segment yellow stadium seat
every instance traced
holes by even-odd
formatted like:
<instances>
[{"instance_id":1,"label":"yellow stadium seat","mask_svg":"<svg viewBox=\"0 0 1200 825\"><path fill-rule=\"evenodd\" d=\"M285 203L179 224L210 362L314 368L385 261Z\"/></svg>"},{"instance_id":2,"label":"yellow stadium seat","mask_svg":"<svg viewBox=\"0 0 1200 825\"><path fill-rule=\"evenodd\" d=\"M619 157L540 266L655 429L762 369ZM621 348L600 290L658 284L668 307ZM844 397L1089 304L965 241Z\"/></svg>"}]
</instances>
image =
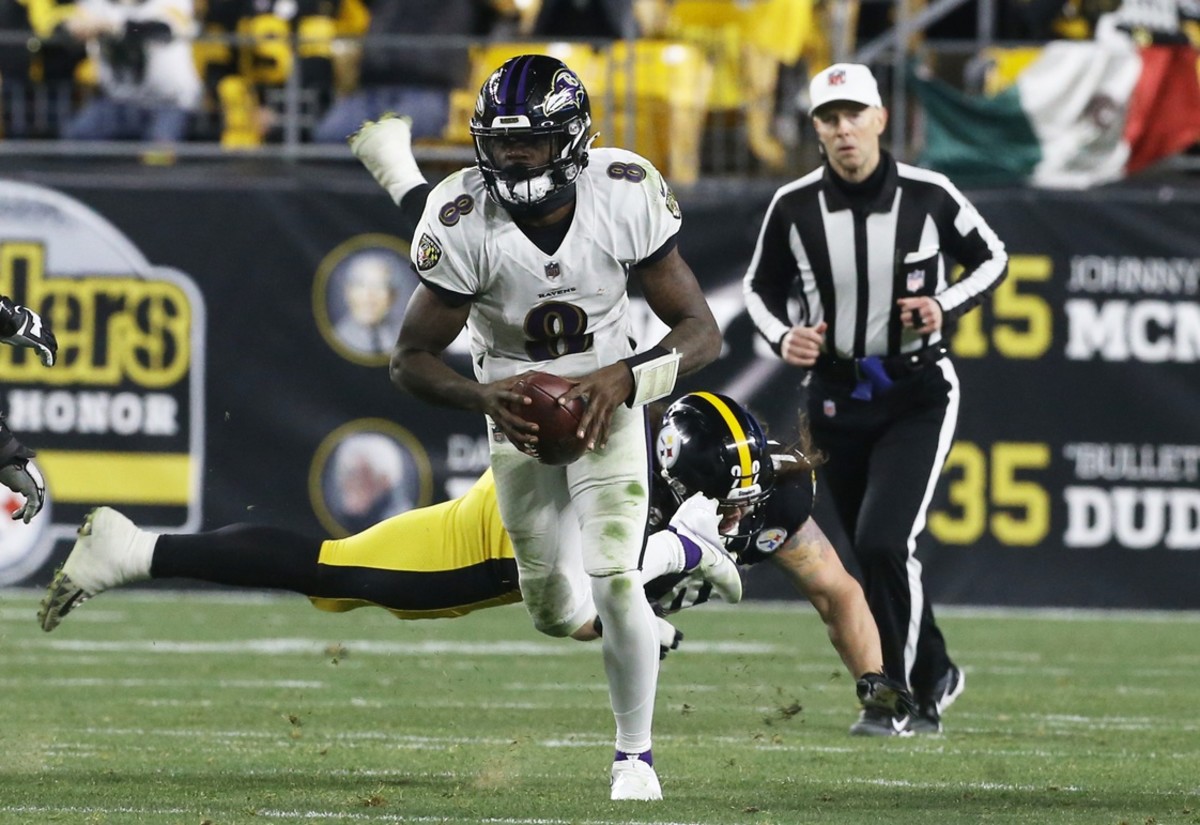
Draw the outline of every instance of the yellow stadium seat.
<instances>
[{"instance_id":1,"label":"yellow stadium seat","mask_svg":"<svg viewBox=\"0 0 1200 825\"><path fill-rule=\"evenodd\" d=\"M257 114L259 102L256 93L244 77L234 74L222 78L217 88L223 123L221 138L221 146L227 149L253 148L262 145L262 136L258 121Z\"/></svg>"},{"instance_id":2,"label":"yellow stadium seat","mask_svg":"<svg viewBox=\"0 0 1200 825\"><path fill-rule=\"evenodd\" d=\"M666 30L667 37L692 44L704 52L712 68L712 78L708 103L711 110L739 109L744 99L744 88L741 83L741 61L742 57L744 13L739 4L725 0L677 0L672 4Z\"/></svg>"},{"instance_id":3,"label":"yellow stadium seat","mask_svg":"<svg viewBox=\"0 0 1200 825\"><path fill-rule=\"evenodd\" d=\"M600 134L596 144L622 146L644 155L676 184L692 183L698 175L700 143L711 76L703 51L691 45L666 41L637 41L634 48L632 68L625 42L618 42L610 49L596 50L585 44L554 42L520 42L491 44L472 48L469 87L452 91L450 99L450 120L443 138L454 143L470 143L469 124L480 87L491 73L509 58L522 54L547 54L564 61L578 74L588 90L593 112L593 126ZM633 73L632 90L629 79L631 69Z\"/></svg>"},{"instance_id":4,"label":"yellow stadium seat","mask_svg":"<svg viewBox=\"0 0 1200 825\"><path fill-rule=\"evenodd\" d=\"M297 50L300 58L332 58L332 45L337 35L336 24L333 18L321 15L311 15L300 19L296 32L299 43Z\"/></svg>"},{"instance_id":5,"label":"yellow stadium seat","mask_svg":"<svg viewBox=\"0 0 1200 825\"><path fill-rule=\"evenodd\" d=\"M804 56L819 59L828 54L828 45L817 20L814 0L674 0L666 29L670 37L693 45L703 51L713 68L708 104L710 111L729 113L745 121L749 146L756 157L772 168L781 169L786 161L786 150L773 135L776 89L780 65L791 65Z\"/></svg>"},{"instance_id":6,"label":"yellow stadium seat","mask_svg":"<svg viewBox=\"0 0 1200 825\"><path fill-rule=\"evenodd\" d=\"M627 44L619 41L608 51L606 76L611 77L611 94L605 96L602 102L613 106L611 144L629 147L644 156L676 185L690 185L698 179L700 164L700 151L713 72L700 48L680 42L640 40L633 44L632 61ZM598 98L593 94L594 106Z\"/></svg>"},{"instance_id":7,"label":"yellow stadium seat","mask_svg":"<svg viewBox=\"0 0 1200 825\"><path fill-rule=\"evenodd\" d=\"M338 37L356 37L365 35L369 25L370 13L362 0L343 0L337 5L338 13L335 22Z\"/></svg>"}]
</instances>

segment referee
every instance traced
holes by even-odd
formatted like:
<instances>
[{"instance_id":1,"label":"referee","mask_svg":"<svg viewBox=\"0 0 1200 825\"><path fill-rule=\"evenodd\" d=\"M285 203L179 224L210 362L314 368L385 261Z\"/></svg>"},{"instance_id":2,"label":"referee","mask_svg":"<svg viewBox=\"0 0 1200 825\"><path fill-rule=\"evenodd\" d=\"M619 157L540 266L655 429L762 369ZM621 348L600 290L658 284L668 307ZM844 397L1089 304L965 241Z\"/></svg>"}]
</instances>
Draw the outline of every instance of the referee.
<instances>
[{"instance_id":1,"label":"referee","mask_svg":"<svg viewBox=\"0 0 1200 825\"><path fill-rule=\"evenodd\" d=\"M888 119L874 77L864 64L836 64L817 74L810 86L810 111L825 165L778 190L769 206L744 283L745 298L755 326L785 362L811 371L807 409L816 445L827 454L826 479L858 561L868 602L880 632L886 674L908 682L919 708L912 718L865 709L850 733L864 735L897 735L941 731L941 714L963 691L964 675L950 658L923 587L916 543L956 428L960 387L941 332L945 323L978 305L1007 275L1007 258L1003 244L970 203L943 175L896 162L879 144ZM946 254L966 270L954 284L949 283ZM799 321L789 320L789 299L799 298Z\"/></svg>"}]
</instances>

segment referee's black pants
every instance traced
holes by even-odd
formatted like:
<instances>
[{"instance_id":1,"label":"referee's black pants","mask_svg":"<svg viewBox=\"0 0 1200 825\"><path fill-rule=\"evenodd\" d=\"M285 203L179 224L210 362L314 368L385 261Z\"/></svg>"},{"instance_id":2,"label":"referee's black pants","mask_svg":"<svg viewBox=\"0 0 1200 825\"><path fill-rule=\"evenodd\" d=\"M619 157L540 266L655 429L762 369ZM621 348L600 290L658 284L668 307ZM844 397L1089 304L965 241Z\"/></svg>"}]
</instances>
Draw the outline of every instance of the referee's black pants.
<instances>
[{"instance_id":1,"label":"referee's black pants","mask_svg":"<svg viewBox=\"0 0 1200 825\"><path fill-rule=\"evenodd\" d=\"M906 679L918 702L924 702L951 665L944 640L923 587L921 563L916 556L916 540L926 527L927 511L953 439L959 407L959 383L951 361L946 358L897 379L891 388L867 401L853 398L854 385L815 374L808 391L808 413L815 444L829 459L821 469L860 569L865 595L880 632L885 671L891 678Z\"/></svg>"}]
</instances>

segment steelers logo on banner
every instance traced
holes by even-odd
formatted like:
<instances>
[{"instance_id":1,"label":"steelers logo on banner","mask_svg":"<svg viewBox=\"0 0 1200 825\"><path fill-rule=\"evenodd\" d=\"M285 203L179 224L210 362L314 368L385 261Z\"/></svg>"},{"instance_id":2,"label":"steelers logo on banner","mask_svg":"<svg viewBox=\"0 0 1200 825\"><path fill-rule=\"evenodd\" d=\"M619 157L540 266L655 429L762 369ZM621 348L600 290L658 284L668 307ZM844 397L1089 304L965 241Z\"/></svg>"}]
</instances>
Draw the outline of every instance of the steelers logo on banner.
<instances>
[{"instance_id":1,"label":"steelers logo on banner","mask_svg":"<svg viewBox=\"0 0 1200 825\"><path fill-rule=\"evenodd\" d=\"M52 189L13 181L0 181L0 292L41 314L60 342L57 364L46 369L31 350L0 346L0 406L21 442L37 451L36 465L45 476L48 506L28 525L0 527L0 585L19 581L46 559L57 539L71 539L88 511L100 504L116 506L140 524L163 530L197 530L201 521L201 478L203 474L205 309L201 293L189 275L163 265L153 265L113 224L85 205Z\"/></svg>"}]
</instances>

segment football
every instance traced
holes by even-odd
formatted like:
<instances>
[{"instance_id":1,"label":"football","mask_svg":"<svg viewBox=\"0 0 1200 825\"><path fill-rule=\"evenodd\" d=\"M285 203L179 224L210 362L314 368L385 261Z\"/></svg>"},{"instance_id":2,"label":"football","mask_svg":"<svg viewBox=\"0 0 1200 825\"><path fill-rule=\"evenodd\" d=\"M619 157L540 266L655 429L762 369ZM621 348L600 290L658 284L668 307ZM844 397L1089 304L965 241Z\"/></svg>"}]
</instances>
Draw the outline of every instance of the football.
<instances>
[{"instance_id":1,"label":"football","mask_svg":"<svg viewBox=\"0 0 1200 825\"><path fill-rule=\"evenodd\" d=\"M518 407L513 410L524 419L539 426L536 456L541 463L551 465L567 465L580 458L586 449L586 442L575 436L586 406L582 398L577 398L564 407L556 400L573 387L574 383L562 377L542 372L533 372L513 386L513 391L529 396L533 401L532 405Z\"/></svg>"}]
</instances>

